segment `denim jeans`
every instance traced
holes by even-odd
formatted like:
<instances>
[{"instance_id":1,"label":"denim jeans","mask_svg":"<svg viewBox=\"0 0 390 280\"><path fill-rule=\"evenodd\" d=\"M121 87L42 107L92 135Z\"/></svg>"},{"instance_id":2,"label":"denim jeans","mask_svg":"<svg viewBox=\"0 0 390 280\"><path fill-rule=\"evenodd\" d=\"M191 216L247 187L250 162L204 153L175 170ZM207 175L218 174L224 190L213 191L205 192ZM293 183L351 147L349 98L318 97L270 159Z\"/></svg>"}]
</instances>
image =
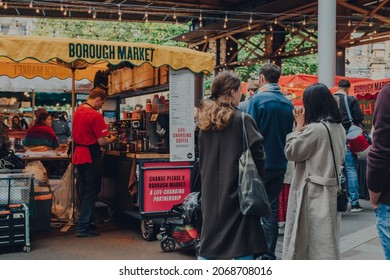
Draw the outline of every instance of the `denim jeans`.
<instances>
[{"instance_id":1,"label":"denim jeans","mask_svg":"<svg viewBox=\"0 0 390 280\"><path fill-rule=\"evenodd\" d=\"M376 225L378 233L384 252L385 258L386 260L390 260L390 205L380 204L379 203L379 208L375 209L376 221Z\"/></svg>"},{"instance_id":2,"label":"denim jeans","mask_svg":"<svg viewBox=\"0 0 390 280\"><path fill-rule=\"evenodd\" d=\"M359 184L358 180L357 163L357 156L352 153L348 147L347 150L345 158L345 167L347 175L348 183L348 188L351 207L358 204L359 194Z\"/></svg>"},{"instance_id":3,"label":"denim jeans","mask_svg":"<svg viewBox=\"0 0 390 280\"><path fill-rule=\"evenodd\" d=\"M263 218L262 217L261 221L269 251L269 253L262 256L263 259L269 259L273 260L276 259L275 255L275 251L278 235L278 223L279 201L279 194L283 185L284 177L286 170L266 170L265 182L265 186L268 196L271 208L271 213L269 217Z\"/></svg>"},{"instance_id":4,"label":"denim jeans","mask_svg":"<svg viewBox=\"0 0 390 280\"><path fill-rule=\"evenodd\" d=\"M85 232L90 224L98 194L100 188L101 178L101 174L98 173L92 164L88 163L86 164L77 165L77 169L78 175L77 177L79 185L79 193L81 205L80 214L78 223L77 228L77 232Z\"/></svg>"}]
</instances>

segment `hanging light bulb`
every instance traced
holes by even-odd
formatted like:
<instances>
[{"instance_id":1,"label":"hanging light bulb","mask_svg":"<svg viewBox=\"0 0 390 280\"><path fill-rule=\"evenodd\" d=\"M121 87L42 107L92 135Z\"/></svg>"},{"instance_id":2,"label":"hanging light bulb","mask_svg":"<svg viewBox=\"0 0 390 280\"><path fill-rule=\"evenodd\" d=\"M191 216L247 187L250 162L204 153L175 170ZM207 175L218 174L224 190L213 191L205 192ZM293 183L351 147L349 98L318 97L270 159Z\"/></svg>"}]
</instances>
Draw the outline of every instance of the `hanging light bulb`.
<instances>
[{"instance_id":1,"label":"hanging light bulb","mask_svg":"<svg viewBox=\"0 0 390 280\"><path fill-rule=\"evenodd\" d=\"M38 7L37 6L36 11L37 14L41 12L40 11Z\"/></svg>"},{"instance_id":2,"label":"hanging light bulb","mask_svg":"<svg viewBox=\"0 0 390 280\"><path fill-rule=\"evenodd\" d=\"M304 15L303 26L307 25L306 24L306 17Z\"/></svg>"},{"instance_id":3,"label":"hanging light bulb","mask_svg":"<svg viewBox=\"0 0 390 280\"><path fill-rule=\"evenodd\" d=\"M200 23L203 19L202 15L202 11L200 11L199 19Z\"/></svg>"},{"instance_id":4,"label":"hanging light bulb","mask_svg":"<svg viewBox=\"0 0 390 280\"><path fill-rule=\"evenodd\" d=\"M8 8L8 4L7 1L4 5L4 9L7 9Z\"/></svg>"},{"instance_id":5,"label":"hanging light bulb","mask_svg":"<svg viewBox=\"0 0 390 280\"><path fill-rule=\"evenodd\" d=\"M67 16L67 10L65 9L63 13L64 16Z\"/></svg>"},{"instance_id":6,"label":"hanging light bulb","mask_svg":"<svg viewBox=\"0 0 390 280\"><path fill-rule=\"evenodd\" d=\"M371 19L369 23L369 27L372 27L373 26L372 19Z\"/></svg>"},{"instance_id":7,"label":"hanging light bulb","mask_svg":"<svg viewBox=\"0 0 390 280\"><path fill-rule=\"evenodd\" d=\"M277 15L275 15L274 23L275 25L278 24Z\"/></svg>"},{"instance_id":8,"label":"hanging light bulb","mask_svg":"<svg viewBox=\"0 0 390 280\"><path fill-rule=\"evenodd\" d=\"M64 11L64 7L61 3L60 10L62 13Z\"/></svg>"},{"instance_id":9,"label":"hanging light bulb","mask_svg":"<svg viewBox=\"0 0 390 280\"><path fill-rule=\"evenodd\" d=\"M225 30L227 27L227 23L225 21L223 27Z\"/></svg>"},{"instance_id":10,"label":"hanging light bulb","mask_svg":"<svg viewBox=\"0 0 390 280\"><path fill-rule=\"evenodd\" d=\"M269 29L272 33L273 31L273 27L271 23Z\"/></svg>"},{"instance_id":11,"label":"hanging light bulb","mask_svg":"<svg viewBox=\"0 0 390 280\"><path fill-rule=\"evenodd\" d=\"M248 30L251 30L252 29L250 24L248 24Z\"/></svg>"},{"instance_id":12,"label":"hanging light bulb","mask_svg":"<svg viewBox=\"0 0 390 280\"><path fill-rule=\"evenodd\" d=\"M95 10L93 13L93 19L96 19L97 15L97 12Z\"/></svg>"},{"instance_id":13,"label":"hanging light bulb","mask_svg":"<svg viewBox=\"0 0 390 280\"><path fill-rule=\"evenodd\" d=\"M249 24L252 24L253 23L252 12L250 15Z\"/></svg>"},{"instance_id":14,"label":"hanging light bulb","mask_svg":"<svg viewBox=\"0 0 390 280\"><path fill-rule=\"evenodd\" d=\"M351 24L351 20L348 21L348 25L350 28Z\"/></svg>"},{"instance_id":15,"label":"hanging light bulb","mask_svg":"<svg viewBox=\"0 0 390 280\"><path fill-rule=\"evenodd\" d=\"M182 35L182 39L185 39L186 38L185 35Z\"/></svg>"},{"instance_id":16,"label":"hanging light bulb","mask_svg":"<svg viewBox=\"0 0 390 280\"><path fill-rule=\"evenodd\" d=\"M118 16L118 20L121 21L122 19L122 13Z\"/></svg>"},{"instance_id":17,"label":"hanging light bulb","mask_svg":"<svg viewBox=\"0 0 390 280\"><path fill-rule=\"evenodd\" d=\"M91 14L92 12L91 7L89 7L88 10L88 14Z\"/></svg>"},{"instance_id":18,"label":"hanging light bulb","mask_svg":"<svg viewBox=\"0 0 390 280\"><path fill-rule=\"evenodd\" d=\"M224 21L227 22L228 22L228 20L227 11L225 17Z\"/></svg>"},{"instance_id":19,"label":"hanging light bulb","mask_svg":"<svg viewBox=\"0 0 390 280\"><path fill-rule=\"evenodd\" d=\"M30 1L29 6L29 8L33 8L33 1Z\"/></svg>"},{"instance_id":20,"label":"hanging light bulb","mask_svg":"<svg viewBox=\"0 0 390 280\"><path fill-rule=\"evenodd\" d=\"M199 22L199 27L201 28L203 25L202 21Z\"/></svg>"},{"instance_id":21,"label":"hanging light bulb","mask_svg":"<svg viewBox=\"0 0 390 280\"><path fill-rule=\"evenodd\" d=\"M148 13L146 10L144 17L146 23L148 23Z\"/></svg>"}]
</instances>

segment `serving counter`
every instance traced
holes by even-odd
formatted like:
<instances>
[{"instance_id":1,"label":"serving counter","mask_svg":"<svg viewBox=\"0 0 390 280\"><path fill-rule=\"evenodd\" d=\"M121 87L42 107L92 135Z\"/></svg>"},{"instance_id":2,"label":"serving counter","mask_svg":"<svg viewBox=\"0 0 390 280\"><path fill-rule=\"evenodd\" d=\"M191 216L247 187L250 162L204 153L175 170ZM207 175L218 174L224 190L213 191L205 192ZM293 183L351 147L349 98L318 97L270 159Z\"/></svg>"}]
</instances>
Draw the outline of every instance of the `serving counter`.
<instances>
[{"instance_id":1,"label":"serving counter","mask_svg":"<svg viewBox=\"0 0 390 280\"><path fill-rule=\"evenodd\" d=\"M186 195L190 193L190 182L192 162L169 162L169 154L148 153L130 153L114 151L108 151L103 153L103 166L102 187L99 195L99 199L109 204L116 210L141 220L142 235L146 240L150 240L155 236L153 219L164 217L173 205L181 203Z\"/></svg>"}]
</instances>

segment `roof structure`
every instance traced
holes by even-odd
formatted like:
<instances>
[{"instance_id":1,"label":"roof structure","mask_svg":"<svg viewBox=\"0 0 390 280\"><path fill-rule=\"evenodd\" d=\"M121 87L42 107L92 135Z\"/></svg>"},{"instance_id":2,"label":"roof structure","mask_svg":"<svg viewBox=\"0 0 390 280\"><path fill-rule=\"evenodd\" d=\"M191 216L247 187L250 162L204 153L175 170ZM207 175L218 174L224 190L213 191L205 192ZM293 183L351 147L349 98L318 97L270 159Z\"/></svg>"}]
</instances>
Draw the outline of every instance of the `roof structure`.
<instances>
[{"instance_id":1,"label":"roof structure","mask_svg":"<svg viewBox=\"0 0 390 280\"><path fill-rule=\"evenodd\" d=\"M205 0L151 0L147 1L135 0L113 0L79 1L55 0L36 1L24 0L19 1L3 0L0 4L0 16L42 17L51 18L88 19L122 21L188 22L190 31L174 39L186 42L190 48L213 52L213 46L220 44L220 39L229 49L228 39L236 45L229 55L225 54L224 66L236 67L246 62L277 58L286 58L305 55L317 52L318 1L314 0ZM390 0L337 0L337 47L342 48L384 41L389 39L390 33ZM292 38L300 38L293 50L287 51L285 47ZM237 59L238 53L244 46L252 54L245 58ZM254 42L252 38L259 34L263 35L260 42Z\"/></svg>"}]
</instances>

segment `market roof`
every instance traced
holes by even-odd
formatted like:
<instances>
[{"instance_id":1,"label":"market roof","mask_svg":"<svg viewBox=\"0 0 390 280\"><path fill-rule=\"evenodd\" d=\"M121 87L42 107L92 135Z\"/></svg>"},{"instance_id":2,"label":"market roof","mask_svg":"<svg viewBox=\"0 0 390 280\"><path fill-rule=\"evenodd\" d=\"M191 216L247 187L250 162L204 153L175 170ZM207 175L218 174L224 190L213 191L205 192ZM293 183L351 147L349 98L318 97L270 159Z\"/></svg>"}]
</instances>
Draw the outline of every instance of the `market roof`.
<instances>
[{"instance_id":1,"label":"market roof","mask_svg":"<svg viewBox=\"0 0 390 280\"><path fill-rule=\"evenodd\" d=\"M192 22L188 32L173 39L188 43L189 47L205 51L210 48L210 43L221 38L227 38L237 43L239 50L249 44L252 48L252 52L255 56L253 60L293 57L317 52L317 39L316 30L318 26L318 0L296 0L292 1L282 0L170 0L166 1L160 0L104 0L88 1L56 0L36 1L24 0L16 1L8 0L3 2L3 8L0 7L0 16L33 17L69 19L88 19L120 21L180 22ZM336 0L337 6L337 47L343 48L378 42L387 41L390 34L390 20L388 16L390 9L390 0ZM300 38L302 42L292 51L287 52L284 48L285 44L280 42L272 53L267 53L262 49L251 44L251 37L257 34L271 35L279 34ZM244 43L240 43L238 39L244 39ZM233 56L237 55L236 51Z\"/></svg>"}]
</instances>

